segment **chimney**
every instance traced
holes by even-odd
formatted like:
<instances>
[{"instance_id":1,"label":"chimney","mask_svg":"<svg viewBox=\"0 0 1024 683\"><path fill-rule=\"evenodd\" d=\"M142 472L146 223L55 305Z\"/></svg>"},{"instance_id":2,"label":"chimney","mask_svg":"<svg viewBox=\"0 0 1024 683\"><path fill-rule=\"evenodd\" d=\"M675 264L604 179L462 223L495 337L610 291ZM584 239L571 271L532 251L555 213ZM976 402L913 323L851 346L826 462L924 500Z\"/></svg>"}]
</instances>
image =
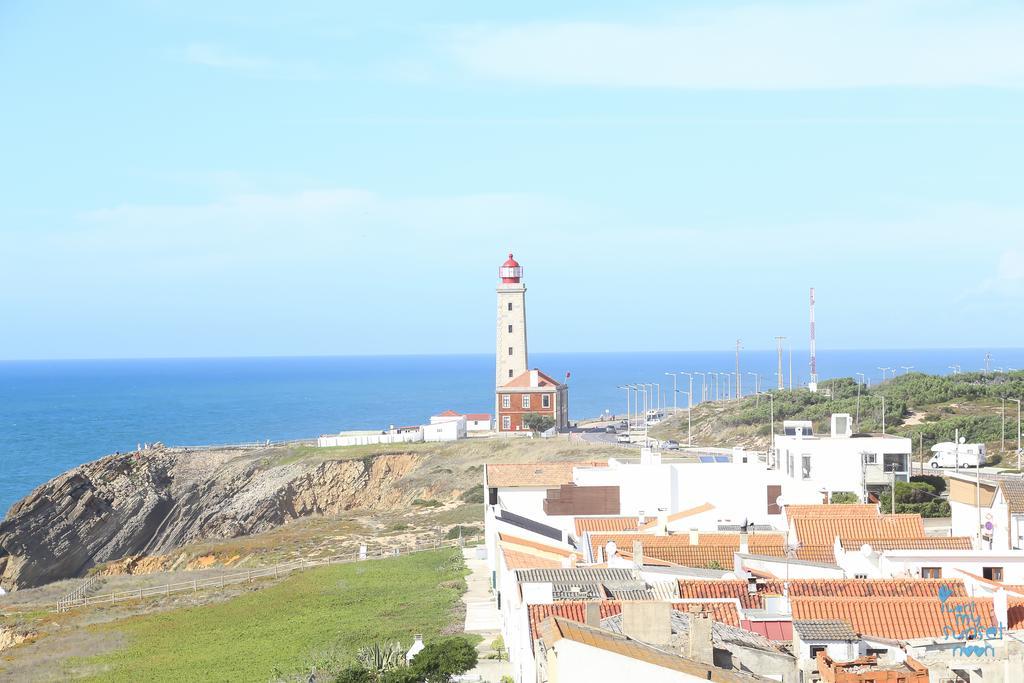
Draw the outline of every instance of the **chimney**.
<instances>
[{"instance_id":1,"label":"chimney","mask_svg":"<svg viewBox=\"0 0 1024 683\"><path fill-rule=\"evenodd\" d=\"M643 528L643 527L646 522L646 518L643 510L639 510L638 515L637 526L638 530Z\"/></svg>"},{"instance_id":2,"label":"chimney","mask_svg":"<svg viewBox=\"0 0 1024 683\"><path fill-rule=\"evenodd\" d=\"M406 663L410 662L420 651L424 649L423 636L417 633L414 637L414 642L410 649L406 652Z\"/></svg>"},{"instance_id":3,"label":"chimney","mask_svg":"<svg viewBox=\"0 0 1024 683\"><path fill-rule=\"evenodd\" d=\"M745 525L740 532L739 537L739 553L744 554L749 554L749 549L748 534Z\"/></svg>"},{"instance_id":4,"label":"chimney","mask_svg":"<svg viewBox=\"0 0 1024 683\"><path fill-rule=\"evenodd\" d=\"M666 508L659 508L657 515L657 528L655 533L660 536L667 535L668 531L668 513Z\"/></svg>"},{"instance_id":5,"label":"chimney","mask_svg":"<svg viewBox=\"0 0 1024 683\"><path fill-rule=\"evenodd\" d=\"M685 646L686 650L683 655L701 664L712 666L714 658L713 652L712 629L713 622L709 612L705 611L699 604L690 604L688 613L689 619L688 636Z\"/></svg>"},{"instance_id":6,"label":"chimney","mask_svg":"<svg viewBox=\"0 0 1024 683\"><path fill-rule=\"evenodd\" d=\"M667 602L651 601L624 601L622 605L622 633L632 639L655 646L663 646L669 643L671 635L671 624L670 620L671 604Z\"/></svg>"},{"instance_id":7,"label":"chimney","mask_svg":"<svg viewBox=\"0 0 1024 683\"><path fill-rule=\"evenodd\" d=\"M644 564L643 545L640 540L634 540L632 545L633 551L633 562L636 567L643 568Z\"/></svg>"},{"instance_id":8,"label":"chimney","mask_svg":"<svg viewBox=\"0 0 1024 683\"><path fill-rule=\"evenodd\" d=\"M691 528L689 531L689 543L691 546L695 546L699 544L699 534L697 529Z\"/></svg>"},{"instance_id":9,"label":"chimney","mask_svg":"<svg viewBox=\"0 0 1024 683\"><path fill-rule=\"evenodd\" d=\"M538 369L532 369L530 372L530 387L539 387L539 373Z\"/></svg>"},{"instance_id":10,"label":"chimney","mask_svg":"<svg viewBox=\"0 0 1024 683\"><path fill-rule=\"evenodd\" d=\"M585 610L585 625L597 628L601 628L600 609L600 604L595 602L586 603Z\"/></svg>"}]
</instances>

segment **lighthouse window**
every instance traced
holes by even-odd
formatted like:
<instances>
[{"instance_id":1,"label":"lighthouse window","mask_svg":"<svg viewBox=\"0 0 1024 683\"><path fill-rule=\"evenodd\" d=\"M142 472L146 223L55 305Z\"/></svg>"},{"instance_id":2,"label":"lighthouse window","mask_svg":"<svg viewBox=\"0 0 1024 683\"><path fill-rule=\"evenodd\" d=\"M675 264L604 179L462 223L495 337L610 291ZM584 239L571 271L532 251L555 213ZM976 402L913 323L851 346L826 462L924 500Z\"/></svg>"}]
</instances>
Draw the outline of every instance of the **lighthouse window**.
<instances>
[{"instance_id":1,"label":"lighthouse window","mask_svg":"<svg viewBox=\"0 0 1024 683\"><path fill-rule=\"evenodd\" d=\"M512 304L510 301L507 305L507 309L508 311L512 311Z\"/></svg>"},{"instance_id":2,"label":"lighthouse window","mask_svg":"<svg viewBox=\"0 0 1024 683\"><path fill-rule=\"evenodd\" d=\"M513 329L513 327L510 323L508 326L508 332L511 333L512 333Z\"/></svg>"},{"instance_id":3,"label":"lighthouse window","mask_svg":"<svg viewBox=\"0 0 1024 683\"><path fill-rule=\"evenodd\" d=\"M542 407L545 408L550 408L550 400L551 398L549 394L543 394L542 397Z\"/></svg>"},{"instance_id":4,"label":"lighthouse window","mask_svg":"<svg viewBox=\"0 0 1024 683\"><path fill-rule=\"evenodd\" d=\"M525 393L522 397L522 408L526 408L526 409L530 408L530 395L526 394Z\"/></svg>"},{"instance_id":5,"label":"lighthouse window","mask_svg":"<svg viewBox=\"0 0 1024 683\"><path fill-rule=\"evenodd\" d=\"M508 409L511 405L510 395L506 395L502 395L502 408Z\"/></svg>"},{"instance_id":6,"label":"lighthouse window","mask_svg":"<svg viewBox=\"0 0 1024 683\"><path fill-rule=\"evenodd\" d=\"M513 355L513 347L508 347L508 354L509 356Z\"/></svg>"}]
</instances>

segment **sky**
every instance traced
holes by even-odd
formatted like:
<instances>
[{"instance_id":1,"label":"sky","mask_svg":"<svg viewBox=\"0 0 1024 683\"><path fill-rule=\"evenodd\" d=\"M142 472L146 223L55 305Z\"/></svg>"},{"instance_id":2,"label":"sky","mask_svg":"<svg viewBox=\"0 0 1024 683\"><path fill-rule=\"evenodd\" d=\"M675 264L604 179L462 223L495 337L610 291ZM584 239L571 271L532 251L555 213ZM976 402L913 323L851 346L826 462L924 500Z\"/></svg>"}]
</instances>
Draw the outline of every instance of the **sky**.
<instances>
[{"instance_id":1,"label":"sky","mask_svg":"<svg viewBox=\"0 0 1024 683\"><path fill-rule=\"evenodd\" d=\"M0 359L447 353L490 353L494 347L496 269L511 251L525 268L531 351L667 351L773 347L776 334L806 347L808 287L816 287L818 348L1024 347L1024 49L1024 4L999 0L892 0L859 2L505 3L37 2L5 0L0 12Z\"/></svg>"}]
</instances>

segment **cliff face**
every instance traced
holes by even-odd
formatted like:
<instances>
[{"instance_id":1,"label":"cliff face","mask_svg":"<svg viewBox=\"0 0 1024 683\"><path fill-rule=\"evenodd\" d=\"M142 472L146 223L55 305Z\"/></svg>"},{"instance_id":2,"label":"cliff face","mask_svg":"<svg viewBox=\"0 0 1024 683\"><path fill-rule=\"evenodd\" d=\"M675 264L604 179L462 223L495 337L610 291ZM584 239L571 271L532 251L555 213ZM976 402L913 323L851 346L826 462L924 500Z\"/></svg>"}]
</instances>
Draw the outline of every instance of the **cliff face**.
<instances>
[{"instance_id":1,"label":"cliff face","mask_svg":"<svg viewBox=\"0 0 1024 683\"><path fill-rule=\"evenodd\" d=\"M416 455L382 455L371 459L317 462L273 462L282 455L280 451L191 451L159 448L136 454L110 456L78 467L44 484L14 506L0 525L0 586L11 589L36 586L59 579L81 575L93 565L131 555L164 553L178 546L205 538L226 538L265 531L297 517L355 509L390 510L406 507L424 491L396 485L418 466Z\"/></svg>"}]
</instances>

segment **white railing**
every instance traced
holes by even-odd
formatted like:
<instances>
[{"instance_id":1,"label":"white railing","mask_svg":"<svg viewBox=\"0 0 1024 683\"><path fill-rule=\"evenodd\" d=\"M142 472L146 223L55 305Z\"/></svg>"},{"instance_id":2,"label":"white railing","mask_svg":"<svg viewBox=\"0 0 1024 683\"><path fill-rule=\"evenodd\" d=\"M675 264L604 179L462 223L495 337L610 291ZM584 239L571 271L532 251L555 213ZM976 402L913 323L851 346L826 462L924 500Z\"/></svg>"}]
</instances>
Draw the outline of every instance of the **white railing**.
<instances>
[{"instance_id":1,"label":"white railing","mask_svg":"<svg viewBox=\"0 0 1024 683\"><path fill-rule=\"evenodd\" d=\"M157 596L166 596L172 593L197 592L201 589L220 589L233 584L252 581L259 578L279 577L297 570L335 564L341 564L389 558L462 545L463 539L454 539L407 546L381 547L372 552L368 550L364 556L361 552L344 555L333 555L326 558L315 558L301 559L271 566L172 583L157 585L93 596L85 595L86 590L100 577L93 577L57 602L55 611L64 612L76 607L87 607Z\"/></svg>"}]
</instances>

